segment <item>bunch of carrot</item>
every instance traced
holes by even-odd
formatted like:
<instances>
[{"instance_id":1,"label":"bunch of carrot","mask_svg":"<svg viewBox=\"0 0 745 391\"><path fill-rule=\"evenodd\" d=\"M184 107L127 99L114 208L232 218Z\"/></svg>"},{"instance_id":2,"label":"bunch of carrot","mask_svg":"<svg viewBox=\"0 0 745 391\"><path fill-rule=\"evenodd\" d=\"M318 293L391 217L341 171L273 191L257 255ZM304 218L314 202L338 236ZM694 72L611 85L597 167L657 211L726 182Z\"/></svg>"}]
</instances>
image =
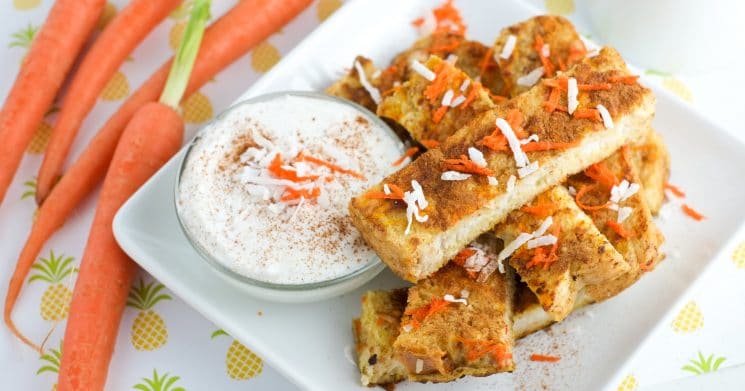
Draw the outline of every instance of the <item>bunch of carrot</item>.
<instances>
[{"instance_id":1,"label":"bunch of carrot","mask_svg":"<svg viewBox=\"0 0 745 391\"><path fill-rule=\"evenodd\" d=\"M74 209L105 178L74 292L64 341L59 390L95 390L103 388L121 316L136 267L115 243L111 225L117 209L180 148L183 135L183 122L178 111L179 103L229 65L289 21L309 4L310 0L242 0L204 31L210 0L197 0L177 56L160 67L119 109L98 132L77 160L61 178L62 167L80 126L113 73L153 28L179 4L180 0L133 0L112 21L92 45L72 79L38 177L37 200L40 205L37 217L10 280L4 308L4 320L11 331L28 345L41 349L15 327L11 315L27 274L46 241L63 225ZM26 59L0 114L0 197L1 202L34 131L54 99L94 26L104 6L104 0L57 0Z\"/></svg>"}]
</instances>

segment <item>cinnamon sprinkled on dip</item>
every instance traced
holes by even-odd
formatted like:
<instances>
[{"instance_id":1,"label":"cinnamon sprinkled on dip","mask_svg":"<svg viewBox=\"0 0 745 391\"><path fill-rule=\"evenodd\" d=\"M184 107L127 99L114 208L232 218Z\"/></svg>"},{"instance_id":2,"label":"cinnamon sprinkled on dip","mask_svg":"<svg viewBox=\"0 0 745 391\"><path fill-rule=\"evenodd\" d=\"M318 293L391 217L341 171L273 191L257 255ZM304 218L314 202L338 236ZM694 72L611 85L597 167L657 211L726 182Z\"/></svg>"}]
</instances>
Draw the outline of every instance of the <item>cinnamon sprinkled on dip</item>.
<instances>
[{"instance_id":1,"label":"cinnamon sprinkled on dip","mask_svg":"<svg viewBox=\"0 0 745 391\"><path fill-rule=\"evenodd\" d=\"M372 261L375 254L365 243L349 219L347 205L351 197L361 193L396 169L392 164L403 153L403 146L391 131L353 106L330 99L300 95L282 95L267 100L244 104L232 109L222 118L203 129L186 159L180 179L177 198L178 212L184 226L198 246L215 260L239 274L260 281L282 284L304 284L330 280L353 272Z\"/></svg>"}]
</instances>

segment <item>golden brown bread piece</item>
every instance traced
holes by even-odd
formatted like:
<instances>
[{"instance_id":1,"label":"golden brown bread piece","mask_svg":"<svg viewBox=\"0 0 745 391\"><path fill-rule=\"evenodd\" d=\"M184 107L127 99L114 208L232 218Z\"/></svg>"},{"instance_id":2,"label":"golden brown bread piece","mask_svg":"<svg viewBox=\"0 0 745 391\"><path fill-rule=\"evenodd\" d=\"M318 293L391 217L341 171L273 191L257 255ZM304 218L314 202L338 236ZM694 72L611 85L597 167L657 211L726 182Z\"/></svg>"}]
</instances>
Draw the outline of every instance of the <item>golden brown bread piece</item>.
<instances>
[{"instance_id":1,"label":"golden brown bread piece","mask_svg":"<svg viewBox=\"0 0 745 391\"><path fill-rule=\"evenodd\" d=\"M630 208L628 217L619 224L617 220L620 212L607 207L599 208L595 206L610 204L611 187L587 175L593 168L591 167L583 173L571 176L566 183L577 191L577 203L584 208L595 224L624 258L632 269L610 282L586 288L588 295L598 301L614 296L638 280L643 273L653 269L663 256L659 249L665 238L654 222L641 188L627 198L617 202L618 208ZM627 151L621 150L594 166L601 172L607 172L619 184L624 180L631 184L640 184L639 175L624 154L631 154ZM587 207L593 208L587 211Z\"/></svg>"},{"instance_id":2,"label":"golden brown bread piece","mask_svg":"<svg viewBox=\"0 0 745 391\"><path fill-rule=\"evenodd\" d=\"M656 215L661 207L665 197L664 190L669 177L670 158L669 153L660 135L654 129L649 128L646 136L643 142L629 144L630 150L630 162L634 169L638 174L644 198L652 214Z\"/></svg>"},{"instance_id":3,"label":"golden brown bread piece","mask_svg":"<svg viewBox=\"0 0 745 391\"><path fill-rule=\"evenodd\" d=\"M407 370L396 357L393 348L393 343L399 334L401 318L406 305L407 289L402 288L389 291L368 291L361 298L362 303L360 318L353 320L353 329L355 338L358 366L361 376L361 382L364 386L394 384L403 380L407 377Z\"/></svg>"},{"instance_id":4,"label":"golden brown bread piece","mask_svg":"<svg viewBox=\"0 0 745 391\"><path fill-rule=\"evenodd\" d=\"M563 186L557 186L538 196L523 208L510 213L506 221L495 226L494 233L507 244L523 232L530 233L539 228L545 216L536 216L534 212L549 209L553 222L547 232L559 237L555 249L546 246L530 249L524 244L509 257L509 263L534 294L551 320L558 321L563 320L574 308L576 299L585 286L600 284L614 280L630 270L630 266L612 245L604 235L600 233L588 216L581 211L567 191ZM555 251L556 256L552 263L544 264L540 262L539 250L548 256Z\"/></svg>"},{"instance_id":5,"label":"golden brown bread piece","mask_svg":"<svg viewBox=\"0 0 745 391\"><path fill-rule=\"evenodd\" d=\"M356 68L355 64L359 63L364 71L365 76L372 86L378 89L378 83L374 77L378 72L378 70L370 59L362 56L357 56L351 66L349 72L340 79L326 89L326 93L352 101L364 107L373 112L377 110L377 104L360 81L360 77Z\"/></svg>"},{"instance_id":6,"label":"golden brown bread piece","mask_svg":"<svg viewBox=\"0 0 745 391\"><path fill-rule=\"evenodd\" d=\"M453 99L463 100L474 94L471 100L456 107L449 107L443 117L436 119L435 112L443 106L441 96L433 101L426 98L425 90L432 83L416 72L411 72L409 78L391 94L383 98L382 103L378 107L377 114L382 117L390 119L403 126L416 141L421 142L427 140L442 142L476 116L495 107L486 89L475 83L462 71L436 56L431 56L425 63L426 67L433 70L442 69L444 73L448 75L446 89L453 91ZM461 91L461 86L466 79L469 86L465 91Z\"/></svg>"},{"instance_id":7,"label":"golden brown bread piece","mask_svg":"<svg viewBox=\"0 0 745 391\"><path fill-rule=\"evenodd\" d=\"M463 36L451 33L435 33L419 39L407 50L397 55L381 76L381 87L384 91L394 87L396 82L402 83L410 77L412 73L410 66L412 61L425 62L432 54L444 59L451 55L458 57L454 65L465 72L471 78L478 78L482 84L494 94L500 94L503 90L503 82L497 65L494 59L490 48L477 41L466 40Z\"/></svg>"},{"instance_id":8,"label":"golden brown bread piece","mask_svg":"<svg viewBox=\"0 0 745 391\"><path fill-rule=\"evenodd\" d=\"M410 380L441 382L454 380L464 375L485 376L498 372L511 371L515 368L512 356L513 337L511 329L512 317L511 305L514 292L514 277L511 271L505 274L495 273L483 284L470 278L463 267L451 264L441 269L431 277L410 288L407 306L402 320L403 330L393 345L400 359L408 369ZM442 301L446 294L456 299L463 298L467 303Z\"/></svg>"},{"instance_id":9,"label":"golden brown bread piece","mask_svg":"<svg viewBox=\"0 0 745 391\"><path fill-rule=\"evenodd\" d=\"M430 150L411 164L387 178L372 190L382 191L385 183L397 185L405 191L412 189L412 181L418 181L429 205L422 213L428 216L425 222L414 222L408 235L404 233L407 226L407 213L401 202L369 198L361 194L350 201L350 213L353 222L367 242L393 271L403 278L415 282L429 275L441 267L467 244L505 218L509 212L521 206L542 192L563 181L567 176L607 157L622 145L640 138L648 126L654 111L654 97L651 91L637 83L627 84L615 83L610 90L583 92L580 96L580 107L593 107L601 103L608 109L616 125L611 129L605 129L602 123L584 119L575 119L562 112L547 113L542 106L549 89L540 82L534 88L503 105L484 113L444 142L439 149ZM569 148L528 153L529 160L540 165L535 172L517 181L511 192L506 191L510 176L518 176L515 160L511 153L484 151L488 167L500 184L492 187L482 175L459 181L444 181L440 179L444 159L458 157L467 153L467 148L476 145L485 136L493 134L496 118L506 118L510 110L518 110L524 117L523 126L527 133L537 135L541 141L574 145ZM597 56L585 59L566 74L582 83L604 82L615 76L629 75L624 62L615 50L605 47Z\"/></svg>"},{"instance_id":10,"label":"golden brown bread piece","mask_svg":"<svg viewBox=\"0 0 745 391\"><path fill-rule=\"evenodd\" d=\"M536 40L539 36L547 46L549 52L548 61L555 70L566 70L584 57L585 48L578 33L567 19L560 16L543 15L531 18L523 22L502 29L493 47L494 55L498 63L502 78L505 84L505 94L513 97L530 89L530 86L520 84L517 80L544 65L536 47ZM500 57L510 36L515 36L515 45L511 54L507 59ZM554 74L543 74L547 76L553 76Z\"/></svg>"}]
</instances>

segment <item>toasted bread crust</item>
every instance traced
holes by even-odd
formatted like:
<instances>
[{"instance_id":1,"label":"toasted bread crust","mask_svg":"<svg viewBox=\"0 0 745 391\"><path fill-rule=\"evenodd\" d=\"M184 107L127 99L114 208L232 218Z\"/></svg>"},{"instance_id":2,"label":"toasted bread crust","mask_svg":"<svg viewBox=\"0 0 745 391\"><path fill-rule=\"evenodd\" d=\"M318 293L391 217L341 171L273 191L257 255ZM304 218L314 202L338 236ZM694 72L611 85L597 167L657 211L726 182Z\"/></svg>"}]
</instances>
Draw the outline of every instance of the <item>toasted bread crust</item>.
<instances>
[{"instance_id":1,"label":"toasted bread crust","mask_svg":"<svg viewBox=\"0 0 745 391\"><path fill-rule=\"evenodd\" d=\"M485 376L493 373L513 370L514 364L511 357L513 341L511 328L512 304L514 289L514 277L512 273L504 274L495 273L483 284L470 278L464 268L451 264L441 269L431 277L410 288L407 308L401 321L402 325L414 325L409 332L403 331L395 341L394 347L400 359L409 370L409 380L440 382L454 380L464 375ZM443 309L416 323L414 313L449 294L459 298L464 290L468 291L467 304L450 303ZM469 357L470 348L468 344L482 342L492 344L499 350L499 354L484 354L477 357ZM416 371L416 360L422 360L420 371Z\"/></svg>"},{"instance_id":2,"label":"toasted bread crust","mask_svg":"<svg viewBox=\"0 0 745 391\"><path fill-rule=\"evenodd\" d=\"M660 135L653 129L649 127L646 137L642 143L630 143L630 161L633 168L638 174L644 197L652 215L656 215L661 207L665 197L664 193L664 189L669 177L670 159L669 153Z\"/></svg>"},{"instance_id":3,"label":"toasted bread crust","mask_svg":"<svg viewBox=\"0 0 745 391\"><path fill-rule=\"evenodd\" d=\"M371 60L362 56L357 56L351 66L347 74L326 89L326 93L335 96L349 100L358 104L373 112L377 110L377 105L360 81L359 74L354 64L359 63L364 71L367 79L374 87L378 84L373 76L379 71Z\"/></svg>"},{"instance_id":4,"label":"toasted bread crust","mask_svg":"<svg viewBox=\"0 0 745 391\"><path fill-rule=\"evenodd\" d=\"M392 183L406 190L410 190L412 179L420 182L430 206L424 211L429 217L426 223L414 223L409 235L403 235L407 222L405 209L387 200L368 199L363 196L354 197L350 203L350 214L354 223L365 239L397 274L410 281L418 281L438 269L468 243L506 217L508 212L522 205L538 194L559 183L568 175L575 173L606 157L623 144L640 138L642 130L647 127L654 110L654 97L650 90L638 84L615 84L609 91L590 91L580 97L580 107L592 107L601 103L609 110L616 123L614 129L604 129L602 124L583 119L573 119L564 112L547 113L541 106L549 90L541 83L529 91L494 109L484 113L449 138L437 149L428 151L413 163L385 179L383 183ZM575 143L576 147L559 150L532 152L528 154L531 161L540 163L540 170L519 181L514 192L508 193L505 188L509 177L518 174L513 157L507 153L486 152L486 160L499 182L499 186L490 186L484 177L475 176L465 181L440 181L443 159L457 157L467 153L467 148L493 132L496 118L505 118L510 109L519 109L525 117L524 128L528 133L537 134L541 141ZM586 59L567 73L584 83L604 82L614 75L628 75L625 65L615 50L605 47L598 56ZM382 190L382 183L373 189Z\"/></svg>"}]
</instances>

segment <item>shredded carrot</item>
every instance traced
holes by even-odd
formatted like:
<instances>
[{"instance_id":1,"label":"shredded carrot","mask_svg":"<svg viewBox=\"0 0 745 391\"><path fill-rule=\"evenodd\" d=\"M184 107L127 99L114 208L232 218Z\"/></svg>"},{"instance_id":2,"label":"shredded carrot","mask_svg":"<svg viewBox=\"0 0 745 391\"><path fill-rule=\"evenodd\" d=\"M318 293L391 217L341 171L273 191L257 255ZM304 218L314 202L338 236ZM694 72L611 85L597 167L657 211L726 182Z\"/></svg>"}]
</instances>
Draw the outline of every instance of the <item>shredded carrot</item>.
<instances>
[{"instance_id":1,"label":"shredded carrot","mask_svg":"<svg viewBox=\"0 0 745 391\"><path fill-rule=\"evenodd\" d=\"M567 66L565 61L560 57L557 58L557 59L559 70L563 72L567 70Z\"/></svg>"},{"instance_id":2,"label":"shredded carrot","mask_svg":"<svg viewBox=\"0 0 745 391\"><path fill-rule=\"evenodd\" d=\"M323 166L329 168L332 172L336 172L346 174L362 180L366 179L363 175L355 171L341 167L332 163L326 161L312 156L307 155L302 152L294 159L297 161L303 161L312 163Z\"/></svg>"},{"instance_id":3,"label":"shredded carrot","mask_svg":"<svg viewBox=\"0 0 745 391\"><path fill-rule=\"evenodd\" d=\"M585 210L598 210L606 208L610 203L609 201L601 205L590 205L584 204L581 200L585 194L593 189L599 185L597 183L592 185L587 185L580 188L577 192L575 196L575 201L577 205L581 208Z\"/></svg>"},{"instance_id":4,"label":"shredded carrot","mask_svg":"<svg viewBox=\"0 0 745 391\"><path fill-rule=\"evenodd\" d=\"M684 204L680 206L684 213L693 219L697 221L700 221L705 219L706 217L700 213L695 210L687 204Z\"/></svg>"},{"instance_id":5,"label":"shredded carrot","mask_svg":"<svg viewBox=\"0 0 745 391\"><path fill-rule=\"evenodd\" d=\"M277 153L269 165L268 170L271 174L277 178L289 180L295 182L301 182L310 180L314 180L318 178L318 176L298 176L295 171L289 170L282 168L283 164L280 153Z\"/></svg>"},{"instance_id":6,"label":"shredded carrot","mask_svg":"<svg viewBox=\"0 0 745 391\"><path fill-rule=\"evenodd\" d=\"M599 162L592 165L585 169L584 174L592 179L605 186L611 188L619 183L619 181L614 174L603 162Z\"/></svg>"},{"instance_id":7,"label":"shredded carrot","mask_svg":"<svg viewBox=\"0 0 745 391\"><path fill-rule=\"evenodd\" d=\"M283 201L295 200L301 198L309 199L313 199L317 198L320 194L320 188L315 187L310 190L306 189L295 189L288 187L285 188L285 192L280 199Z\"/></svg>"},{"instance_id":8,"label":"shredded carrot","mask_svg":"<svg viewBox=\"0 0 745 391\"><path fill-rule=\"evenodd\" d=\"M512 354L506 351L503 343L494 341L489 341L469 339L458 337L457 340L463 344L466 351L466 359L469 361L474 361L479 359L485 355L490 354L495 362L499 363L512 358Z\"/></svg>"},{"instance_id":9,"label":"shredded carrot","mask_svg":"<svg viewBox=\"0 0 745 391\"><path fill-rule=\"evenodd\" d=\"M445 92L448 84L449 74L449 69L446 62L442 62L434 69L435 79L429 84L428 84L424 91L424 96L428 99L430 104L433 105L437 103L441 94Z\"/></svg>"},{"instance_id":10,"label":"shredded carrot","mask_svg":"<svg viewBox=\"0 0 745 391\"><path fill-rule=\"evenodd\" d=\"M397 166L403 163L406 159L406 158L410 158L419 152L419 147L414 146L410 148L398 159L391 165L393 166Z\"/></svg>"},{"instance_id":11,"label":"shredded carrot","mask_svg":"<svg viewBox=\"0 0 745 391\"><path fill-rule=\"evenodd\" d=\"M464 109L468 107L472 102L475 98L477 93L482 87L480 83L478 82L473 82L469 92L466 99L462 105Z\"/></svg>"},{"instance_id":12,"label":"shredded carrot","mask_svg":"<svg viewBox=\"0 0 745 391\"><path fill-rule=\"evenodd\" d=\"M490 98L496 103L501 103L505 102L508 98L504 96L493 94L491 91L487 90L487 92Z\"/></svg>"},{"instance_id":13,"label":"shredded carrot","mask_svg":"<svg viewBox=\"0 0 745 391\"><path fill-rule=\"evenodd\" d=\"M585 83L578 83L577 87L579 91L589 91L608 90L612 89L612 83L593 83L589 84ZM568 90L568 78L564 77L561 77L553 79L544 79L543 83L548 86L554 88L558 88L564 91Z\"/></svg>"},{"instance_id":14,"label":"shredded carrot","mask_svg":"<svg viewBox=\"0 0 745 391\"><path fill-rule=\"evenodd\" d=\"M461 250L452 260L453 263L459 266L463 267L465 264L466 260L475 254L477 254L475 250L468 248L464 248L466 249Z\"/></svg>"},{"instance_id":15,"label":"shredded carrot","mask_svg":"<svg viewBox=\"0 0 745 391\"><path fill-rule=\"evenodd\" d=\"M494 176L493 171L488 168L479 166L464 155L461 155L459 159L443 159L444 167L447 170L452 170L464 173L488 176Z\"/></svg>"},{"instance_id":16,"label":"shredded carrot","mask_svg":"<svg viewBox=\"0 0 745 391\"><path fill-rule=\"evenodd\" d=\"M524 120L524 117L522 113L519 109L510 109L505 119L508 123L517 137L522 139L523 138L528 137L527 133L523 130L522 124Z\"/></svg>"},{"instance_id":17,"label":"shredded carrot","mask_svg":"<svg viewBox=\"0 0 745 391\"><path fill-rule=\"evenodd\" d=\"M560 96L561 98L561 90L558 88L552 88L552 89L547 100L543 105L546 112L550 113L554 112L559 104Z\"/></svg>"},{"instance_id":18,"label":"shredded carrot","mask_svg":"<svg viewBox=\"0 0 745 391\"><path fill-rule=\"evenodd\" d=\"M393 74L397 72L398 71L398 67L394 64L395 65L391 65L384 70L383 73L384 74Z\"/></svg>"},{"instance_id":19,"label":"shredded carrot","mask_svg":"<svg viewBox=\"0 0 745 391\"><path fill-rule=\"evenodd\" d=\"M565 149L574 147L579 144L579 139L571 142L556 142L544 141L532 142L525 144L521 145L521 149L525 152L531 152L552 150Z\"/></svg>"},{"instance_id":20,"label":"shredded carrot","mask_svg":"<svg viewBox=\"0 0 745 391\"><path fill-rule=\"evenodd\" d=\"M573 41L570 45L569 51L567 59L567 65L571 66L575 63L580 61L586 56L587 52L586 48L583 42L579 39Z\"/></svg>"},{"instance_id":21,"label":"shredded carrot","mask_svg":"<svg viewBox=\"0 0 745 391\"><path fill-rule=\"evenodd\" d=\"M493 132L493 133L482 138L477 144L482 145L494 151L508 151L509 149L507 140L505 136L499 133L499 128Z\"/></svg>"},{"instance_id":22,"label":"shredded carrot","mask_svg":"<svg viewBox=\"0 0 745 391\"><path fill-rule=\"evenodd\" d=\"M625 229L622 225L613 220L609 220L608 222L607 220L607 225L621 237L625 239L629 237L631 234L627 231Z\"/></svg>"},{"instance_id":23,"label":"shredded carrot","mask_svg":"<svg viewBox=\"0 0 745 391\"><path fill-rule=\"evenodd\" d=\"M420 323L430 316L436 313L443 311L450 303L441 298L432 298L430 303L421 307L417 308L408 313L408 315L411 315L412 319Z\"/></svg>"},{"instance_id":24,"label":"shredded carrot","mask_svg":"<svg viewBox=\"0 0 745 391\"><path fill-rule=\"evenodd\" d=\"M396 92L402 88L400 85L399 86L395 86L389 89L382 92L382 96L387 96L391 94Z\"/></svg>"},{"instance_id":25,"label":"shredded carrot","mask_svg":"<svg viewBox=\"0 0 745 391\"><path fill-rule=\"evenodd\" d=\"M577 119L587 119L592 120L596 122L603 122L602 117L597 109L578 109L573 113L573 117Z\"/></svg>"},{"instance_id":26,"label":"shredded carrot","mask_svg":"<svg viewBox=\"0 0 745 391\"><path fill-rule=\"evenodd\" d=\"M371 190L364 194L364 197L370 199L384 199L399 200L403 200L404 194L403 190L399 187L391 183L386 183L390 191L390 194L386 194L382 191L377 191Z\"/></svg>"},{"instance_id":27,"label":"shredded carrot","mask_svg":"<svg viewBox=\"0 0 745 391\"><path fill-rule=\"evenodd\" d=\"M523 206L520 210L527 213L537 216L541 218L544 218L554 213L556 209L556 205L552 203L540 203L542 204L527 205Z\"/></svg>"},{"instance_id":28,"label":"shredded carrot","mask_svg":"<svg viewBox=\"0 0 745 391\"><path fill-rule=\"evenodd\" d=\"M664 185L664 189L669 189L674 195L681 198L685 197L685 195L684 191L677 186L672 184L668 182L667 181Z\"/></svg>"},{"instance_id":29,"label":"shredded carrot","mask_svg":"<svg viewBox=\"0 0 745 391\"><path fill-rule=\"evenodd\" d=\"M447 53L455 51L461 44L463 40L456 39L452 39L443 44L431 47L429 50L431 54Z\"/></svg>"},{"instance_id":30,"label":"shredded carrot","mask_svg":"<svg viewBox=\"0 0 745 391\"><path fill-rule=\"evenodd\" d=\"M531 354L530 359L531 361L542 362L557 362L560 360L560 356L554 356L538 354Z\"/></svg>"},{"instance_id":31,"label":"shredded carrot","mask_svg":"<svg viewBox=\"0 0 745 391\"><path fill-rule=\"evenodd\" d=\"M482 76L489 66L491 61L493 57L493 48L489 46L489 49L485 52L484 56L480 62L479 67L480 72L479 75Z\"/></svg>"},{"instance_id":32,"label":"shredded carrot","mask_svg":"<svg viewBox=\"0 0 745 391\"><path fill-rule=\"evenodd\" d=\"M619 83L623 84L632 85L636 83L639 77L639 75L620 76L621 75L617 76L612 76L609 78L609 82L614 83Z\"/></svg>"},{"instance_id":33,"label":"shredded carrot","mask_svg":"<svg viewBox=\"0 0 745 391\"><path fill-rule=\"evenodd\" d=\"M551 77L553 75L555 68L549 57L543 56L542 49L544 45L544 41L541 35L536 34L534 44L534 48L537 52L544 69L544 73L547 77Z\"/></svg>"},{"instance_id":34,"label":"shredded carrot","mask_svg":"<svg viewBox=\"0 0 745 391\"><path fill-rule=\"evenodd\" d=\"M437 124L441 121L445 114L447 113L449 106L440 106L434 113L432 117L433 123Z\"/></svg>"},{"instance_id":35,"label":"shredded carrot","mask_svg":"<svg viewBox=\"0 0 745 391\"><path fill-rule=\"evenodd\" d=\"M434 32L445 32L452 33L463 36L466 32L466 26L464 23L459 11L453 4L453 0L447 0L444 4L432 10L432 12L437 22L437 26Z\"/></svg>"},{"instance_id":36,"label":"shredded carrot","mask_svg":"<svg viewBox=\"0 0 745 391\"><path fill-rule=\"evenodd\" d=\"M423 139L425 140L421 140L418 142L429 149L433 149L438 147L440 143L439 141L432 139Z\"/></svg>"},{"instance_id":37,"label":"shredded carrot","mask_svg":"<svg viewBox=\"0 0 745 391\"><path fill-rule=\"evenodd\" d=\"M525 266L529 269L535 266L542 266L543 270L548 269L554 262L558 260L557 252L559 244L558 239L557 242L553 244L548 254L547 255L545 247L536 247L534 255L532 258ZM553 224L550 233L558 238L560 233L560 226L557 224Z\"/></svg>"}]
</instances>

